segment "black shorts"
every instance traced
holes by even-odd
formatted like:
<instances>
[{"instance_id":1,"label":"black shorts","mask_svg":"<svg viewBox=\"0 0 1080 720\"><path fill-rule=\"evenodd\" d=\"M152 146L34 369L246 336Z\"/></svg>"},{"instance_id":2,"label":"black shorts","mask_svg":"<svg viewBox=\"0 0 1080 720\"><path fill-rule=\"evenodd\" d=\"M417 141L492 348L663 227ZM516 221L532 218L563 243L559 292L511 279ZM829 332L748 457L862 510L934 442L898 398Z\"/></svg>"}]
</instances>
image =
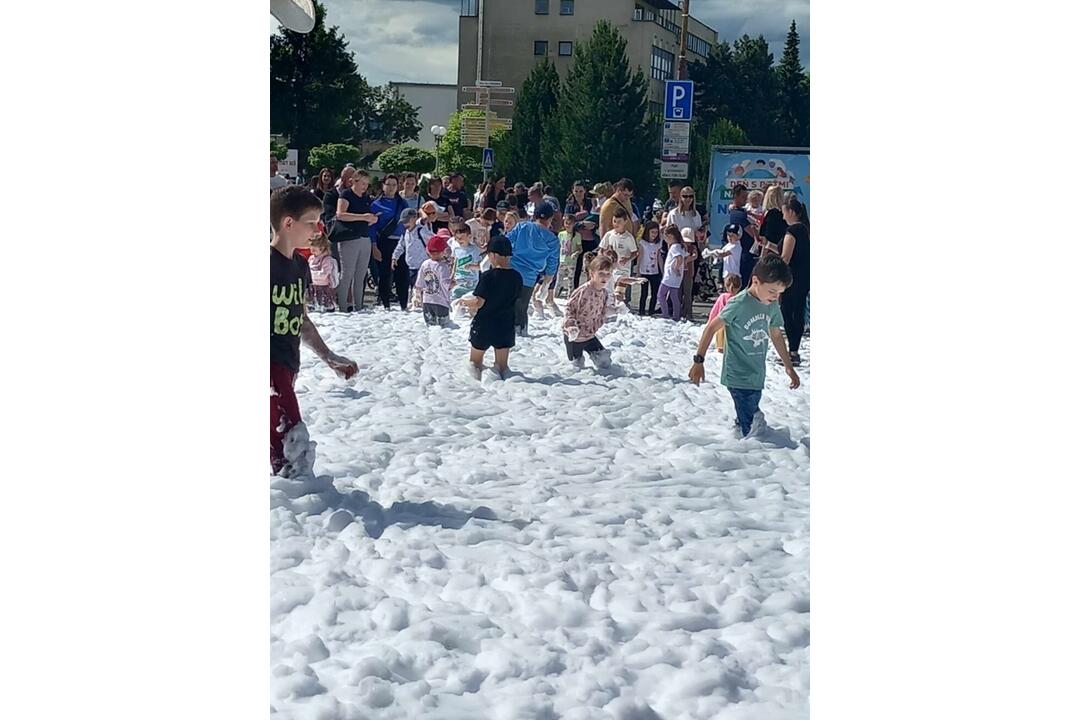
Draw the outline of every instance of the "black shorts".
<instances>
[{"instance_id":1,"label":"black shorts","mask_svg":"<svg viewBox=\"0 0 1080 720\"><path fill-rule=\"evenodd\" d=\"M470 330L470 343L473 348L484 352L490 348L499 349L506 349L513 348L515 344L515 330L512 322L504 323L502 327L483 324L478 324L474 321Z\"/></svg>"}]
</instances>

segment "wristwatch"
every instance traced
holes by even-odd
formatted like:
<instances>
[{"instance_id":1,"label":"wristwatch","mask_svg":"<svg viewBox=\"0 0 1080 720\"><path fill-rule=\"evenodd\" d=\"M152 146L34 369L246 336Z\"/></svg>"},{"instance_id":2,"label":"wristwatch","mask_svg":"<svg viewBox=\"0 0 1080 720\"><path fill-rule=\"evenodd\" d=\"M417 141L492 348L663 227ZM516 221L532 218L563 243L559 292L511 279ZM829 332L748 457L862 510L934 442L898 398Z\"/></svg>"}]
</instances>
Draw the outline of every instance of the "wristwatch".
<instances>
[{"instance_id":1,"label":"wristwatch","mask_svg":"<svg viewBox=\"0 0 1080 720\"><path fill-rule=\"evenodd\" d=\"M694 355L693 358L693 363L696 364L702 364L706 361L705 360L704 356L700 355Z\"/></svg>"}]
</instances>

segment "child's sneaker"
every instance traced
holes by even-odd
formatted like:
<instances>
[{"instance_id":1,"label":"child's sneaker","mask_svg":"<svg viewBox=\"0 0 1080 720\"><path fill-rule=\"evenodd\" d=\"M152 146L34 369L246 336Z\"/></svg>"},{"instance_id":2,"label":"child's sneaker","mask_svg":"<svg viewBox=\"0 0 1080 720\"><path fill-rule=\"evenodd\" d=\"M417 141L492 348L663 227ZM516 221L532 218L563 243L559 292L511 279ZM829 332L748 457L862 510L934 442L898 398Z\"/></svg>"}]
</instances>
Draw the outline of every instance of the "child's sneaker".
<instances>
[{"instance_id":1,"label":"child's sneaker","mask_svg":"<svg viewBox=\"0 0 1080 720\"><path fill-rule=\"evenodd\" d=\"M571 364L575 369L580 370L585 368L585 360L583 355L570 361Z\"/></svg>"}]
</instances>

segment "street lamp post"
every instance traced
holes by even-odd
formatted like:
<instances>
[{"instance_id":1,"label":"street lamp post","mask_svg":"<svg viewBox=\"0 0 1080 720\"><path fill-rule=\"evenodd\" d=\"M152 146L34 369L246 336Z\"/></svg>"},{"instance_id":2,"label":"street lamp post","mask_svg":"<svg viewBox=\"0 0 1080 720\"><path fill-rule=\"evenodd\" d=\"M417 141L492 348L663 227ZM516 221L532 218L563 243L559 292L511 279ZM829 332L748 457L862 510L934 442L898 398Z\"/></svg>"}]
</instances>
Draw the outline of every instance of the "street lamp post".
<instances>
[{"instance_id":1,"label":"street lamp post","mask_svg":"<svg viewBox=\"0 0 1080 720\"><path fill-rule=\"evenodd\" d=\"M445 127L438 125L434 125L429 129L435 139L436 147L436 163L435 174L438 175L439 168L440 152L441 141L448 131Z\"/></svg>"}]
</instances>

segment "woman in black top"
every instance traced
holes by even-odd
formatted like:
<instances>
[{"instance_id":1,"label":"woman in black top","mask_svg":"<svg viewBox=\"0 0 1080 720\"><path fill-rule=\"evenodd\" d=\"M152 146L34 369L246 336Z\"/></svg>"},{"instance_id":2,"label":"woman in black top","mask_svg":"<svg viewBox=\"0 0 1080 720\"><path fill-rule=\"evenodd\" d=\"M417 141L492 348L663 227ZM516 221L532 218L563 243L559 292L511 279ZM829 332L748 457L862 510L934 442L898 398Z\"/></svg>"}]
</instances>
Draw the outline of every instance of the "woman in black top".
<instances>
[{"instance_id":1,"label":"woman in black top","mask_svg":"<svg viewBox=\"0 0 1080 720\"><path fill-rule=\"evenodd\" d=\"M564 210L564 215L574 215L576 221L581 221L589 212L591 208L590 202L587 196L587 190L584 182L579 180L574 183L571 195L567 198Z\"/></svg>"},{"instance_id":2,"label":"woman in black top","mask_svg":"<svg viewBox=\"0 0 1080 720\"><path fill-rule=\"evenodd\" d=\"M506 199L506 189L505 191L506 179L505 175L496 179L488 185L488 188L482 199L481 207L484 209L491 208L497 208L498 203Z\"/></svg>"},{"instance_id":3,"label":"woman in black top","mask_svg":"<svg viewBox=\"0 0 1080 720\"><path fill-rule=\"evenodd\" d=\"M798 351L805 328L806 305L810 287L810 240L808 222L805 207L798 199L792 196L785 201L783 209L783 218L788 223L780 252L782 259L789 265L793 280L792 285L781 296L781 307L789 349L793 363L798 365L801 361Z\"/></svg>"},{"instance_id":4,"label":"woman in black top","mask_svg":"<svg viewBox=\"0 0 1080 720\"><path fill-rule=\"evenodd\" d=\"M783 200L782 190L777 184L769 187L765 194L764 205L765 213L759 234L763 242L769 243L762 251L762 257L769 251L779 253L782 247L783 239L787 229L787 223L784 218L782 210Z\"/></svg>"}]
</instances>

